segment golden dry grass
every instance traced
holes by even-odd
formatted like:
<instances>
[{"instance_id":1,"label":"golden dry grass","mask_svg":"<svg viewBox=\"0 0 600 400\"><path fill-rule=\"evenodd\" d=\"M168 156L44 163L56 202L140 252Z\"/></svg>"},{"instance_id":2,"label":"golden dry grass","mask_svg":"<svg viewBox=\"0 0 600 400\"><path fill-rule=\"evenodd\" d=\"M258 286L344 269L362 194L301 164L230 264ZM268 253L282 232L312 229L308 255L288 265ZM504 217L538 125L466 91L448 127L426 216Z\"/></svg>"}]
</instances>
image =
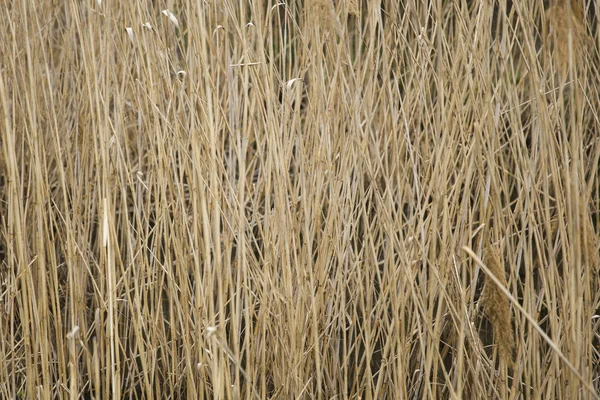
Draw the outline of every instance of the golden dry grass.
<instances>
[{"instance_id":1,"label":"golden dry grass","mask_svg":"<svg viewBox=\"0 0 600 400\"><path fill-rule=\"evenodd\" d=\"M7 399L489 399L583 399L600 398L600 313L599 216L600 122L598 5L591 1L401 1L316 0L294 1L87 1L26 0L6 3L0 13L0 398Z\"/></svg>"}]
</instances>

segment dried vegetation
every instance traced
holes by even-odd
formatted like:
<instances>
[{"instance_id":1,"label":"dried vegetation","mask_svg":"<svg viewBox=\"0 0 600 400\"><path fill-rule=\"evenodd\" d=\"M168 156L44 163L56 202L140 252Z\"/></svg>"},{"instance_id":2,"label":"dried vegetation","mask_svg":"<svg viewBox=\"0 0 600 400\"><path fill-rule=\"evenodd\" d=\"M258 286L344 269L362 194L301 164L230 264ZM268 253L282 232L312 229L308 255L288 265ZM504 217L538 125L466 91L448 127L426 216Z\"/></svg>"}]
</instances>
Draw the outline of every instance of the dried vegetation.
<instances>
[{"instance_id":1,"label":"dried vegetation","mask_svg":"<svg viewBox=\"0 0 600 400\"><path fill-rule=\"evenodd\" d=\"M24 0L5 3L0 14L0 398L9 399L314 399L505 399L591 399L600 393L599 132L600 125L598 1L468 1L356 0L88 1Z\"/></svg>"}]
</instances>

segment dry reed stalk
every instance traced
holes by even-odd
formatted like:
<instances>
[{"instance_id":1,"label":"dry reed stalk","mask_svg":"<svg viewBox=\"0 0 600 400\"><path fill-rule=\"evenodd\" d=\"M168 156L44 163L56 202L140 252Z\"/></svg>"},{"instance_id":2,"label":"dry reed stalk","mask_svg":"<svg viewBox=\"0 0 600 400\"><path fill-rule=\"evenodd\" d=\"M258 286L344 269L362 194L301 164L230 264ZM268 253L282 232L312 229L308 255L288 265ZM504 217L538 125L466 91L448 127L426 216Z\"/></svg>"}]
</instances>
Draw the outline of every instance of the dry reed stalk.
<instances>
[{"instance_id":1,"label":"dry reed stalk","mask_svg":"<svg viewBox=\"0 0 600 400\"><path fill-rule=\"evenodd\" d=\"M590 219L590 215L586 206L585 203L580 205L579 211L580 215L579 215L581 227L581 238L583 258L592 268L598 271L599 265L597 245L598 236L595 234L594 228Z\"/></svg>"},{"instance_id":2,"label":"dry reed stalk","mask_svg":"<svg viewBox=\"0 0 600 400\"><path fill-rule=\"evenodd\" d=\"M513 362L512 358L512 354L514 346L514 336L511 323L510 306L509 300L506 297L494 282L486 276L483 292L482 299L484 311L492 323L495 341L497 342L500 359L505 362L507 366L512 366ZM504 267L499 252L490 246L486 251L485 258L485 262L489 269L504 287L508 287Z\"/></svg>"}]
</instances>

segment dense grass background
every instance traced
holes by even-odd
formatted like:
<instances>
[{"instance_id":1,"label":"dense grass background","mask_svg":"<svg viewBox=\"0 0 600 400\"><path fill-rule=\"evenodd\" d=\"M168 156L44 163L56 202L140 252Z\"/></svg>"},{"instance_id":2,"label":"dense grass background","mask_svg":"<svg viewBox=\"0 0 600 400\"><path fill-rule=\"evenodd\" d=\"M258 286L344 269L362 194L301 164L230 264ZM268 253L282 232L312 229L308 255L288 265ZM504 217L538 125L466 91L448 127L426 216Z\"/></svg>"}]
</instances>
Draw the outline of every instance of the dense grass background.
<instances>
[{"instance_id":1,"label":"dense grass background","mask_svg":"<svg viewBox=\"0 0 600 400\"><path fill-rule=\"evenodd\" d=\"M21 0L3 4L0 19L0 398L119 399L301 399L460 398L591 399L600 393L599 162L600 103L598 61L600 4L593 2L392 0L218 1Z\"/></svg>"}]
</instances>

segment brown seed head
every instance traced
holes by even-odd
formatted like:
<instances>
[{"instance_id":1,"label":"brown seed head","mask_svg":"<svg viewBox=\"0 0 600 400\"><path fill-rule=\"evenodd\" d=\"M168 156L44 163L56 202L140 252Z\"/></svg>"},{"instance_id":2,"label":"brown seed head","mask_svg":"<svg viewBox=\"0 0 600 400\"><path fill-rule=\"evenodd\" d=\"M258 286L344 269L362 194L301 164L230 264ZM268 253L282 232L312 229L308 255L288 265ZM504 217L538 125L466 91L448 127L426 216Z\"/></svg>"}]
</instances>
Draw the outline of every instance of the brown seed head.
<instances>
[{"instance_id":1,"label":"brown seed head","mask_svg":"<svg viewBox=\"0 0 600 400\"><path fill-rule=\"evenodd\" d=\"M504 361L509 366L513 365L512 354L514 346L514 337L511 323L510 306L509 301L495 283L486 276L483 292L482 299L484 311L492 323L495 341L497 342L500 359ZM486 250L484 261L490 270L504 287L507 287L504 267L499 252L495 249L490 247Z\"/></svg>"}]
</instances>

